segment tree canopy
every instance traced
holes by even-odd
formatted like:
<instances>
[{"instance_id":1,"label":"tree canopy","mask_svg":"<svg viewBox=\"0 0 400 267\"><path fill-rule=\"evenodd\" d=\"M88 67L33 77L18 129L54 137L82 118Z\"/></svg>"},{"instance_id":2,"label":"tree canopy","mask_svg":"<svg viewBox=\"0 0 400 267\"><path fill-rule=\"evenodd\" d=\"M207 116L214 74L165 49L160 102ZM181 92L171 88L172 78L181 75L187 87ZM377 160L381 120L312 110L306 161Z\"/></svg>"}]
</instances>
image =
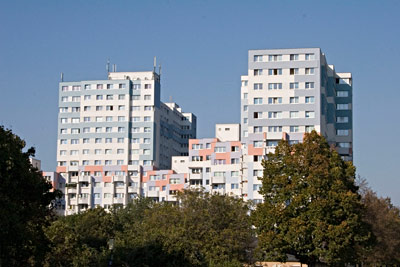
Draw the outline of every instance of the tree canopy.
<instances>
[{"instance_id":1,"label":"tree canopy","mask_svg":"<svg viewBox=\"0 0 400 267\"><path fill-rule=\"evenodd\" d=\"M355 168L352 163L343 161L338 153L330 147L323 137L314 131L305 134L303 143L291 145L282 139L276 148L274 153L269 153L262 164L264 168L260 193L264 196L264 203L258 205L253 215L253 221L258 233L259 249L265 259L283 261L287 260L287 254L293 255L302 262L312 265L316 263L324 263L330 265L341 265L357 261L358 256L353 249L358 246L366 247L372 239L367 224L362 221L362 215L364 208L355 181Z\"/></svg>"},{"instance_id":2,"label":"tree canopy","mask_svg":"<svg viewBox=\"0 0 400 267\"><path fill-rule=\"evenodd\" d=\"M47 249L45 237L42 228L46 223L47 218L51 213L51 202L60 194L57 191L53 192L48 191L52 188L50 183L44 179L40 171L31 165L29 158L34 156L35 152L34 148L30 148L24 153L25 142L10 131L1 126L0 127L0 228L0 266L20 266L29 264L34 265L39 265L44 256Z\"/></svg>"}]
</instances>

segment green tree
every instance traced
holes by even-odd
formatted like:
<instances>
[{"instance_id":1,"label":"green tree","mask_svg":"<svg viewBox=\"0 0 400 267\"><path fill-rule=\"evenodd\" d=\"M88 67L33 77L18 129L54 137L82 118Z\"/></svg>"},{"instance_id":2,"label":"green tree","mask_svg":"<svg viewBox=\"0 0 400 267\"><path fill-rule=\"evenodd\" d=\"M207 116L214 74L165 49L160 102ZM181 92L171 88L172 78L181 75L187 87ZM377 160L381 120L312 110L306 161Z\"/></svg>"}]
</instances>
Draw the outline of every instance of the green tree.
<instances>
[{"instance_id":1,"label":"green tree","mask_svg":"<svg viewBox=\"0 0 400 267\"><path fill-rule=\"evenodd\" d=\"M112 214L108 213L102 208L95 208L82 213L59 218L50 225L46 230L46 235L50 241L51 250L48 253L43 266L107 266L108 260L110 256L109 253L108 241L113 238L114 226L112 218Z\"/></svg>"},{"instance_id":2,"label":"green tree","mask_svg":"<svg viewBox=\"0 0 400 267\"><path fill-rule=\"evenodd\" d=\"M264 196L264 203L258 205L256 210L253 214L254 224L257 230L259 245L258 249L265 259L283 261L287 260L287 254L295 255L301 262L311 265L318 263L324 263L330 265L339 265L356 262L358 256L353 249L358 246L366 247L371 240L371 235L367 224L362 221L363 206L355 181L355 168L351 162L344 162L336 151L332 150L324 138L313 131L312 133L306 134L302 144L289 145L287 141L280 141L274 153L269 153L267 159L263 163L264 171L260 193Z\"/></svg>"},{"instance_id":3,"label":"green tree","mask_svg":"<svg viewBox=\"0 0 400 267\"><path fill-rule=\"evenodd\" d=\"M378 197L376 193L366 184L364 179L360 185L362 197L362 200L366 207L364 217L364 221L371 225L373 234L376 238L376 242L370 251L362 251L362 260L364 264L377 266L388 265L390 266L400 265L400 209L392 204L390 198L386 198Z\"/></svg>"},{"instance_id":4,"label":"green tree","mask_svg":"<svg viewBox=\"0 0 400 267\"><path fill-rule=\"evenodd\" d=\"M0 230L0 266L7 266L40 265L48 247L47 242L42 229L51 213L51 202L61 195L58 191L52 192L49 191L52 187L50 183L44 179L40 171L33 167L30 162L29 158L34 156L35 152L34 148L29 148L27 152L23 152L25 145L24 141L2 126L0 126Z\"/></svg>"}]
</instances>

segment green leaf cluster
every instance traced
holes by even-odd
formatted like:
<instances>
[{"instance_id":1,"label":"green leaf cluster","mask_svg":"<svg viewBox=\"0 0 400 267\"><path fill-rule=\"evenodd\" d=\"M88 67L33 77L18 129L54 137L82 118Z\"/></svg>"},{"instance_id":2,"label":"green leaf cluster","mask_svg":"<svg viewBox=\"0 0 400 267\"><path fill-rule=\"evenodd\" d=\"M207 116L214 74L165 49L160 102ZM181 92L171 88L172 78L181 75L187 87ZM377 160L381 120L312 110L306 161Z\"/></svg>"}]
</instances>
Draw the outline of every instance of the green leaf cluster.
<instances>
[{"instance_id":1,"label":"green leaf cluster","mask_svg":"<svg viewBox=\"0 0 400 267\"><path fill-rule=\"evenodd\" d=\"M268 154L267 160L263 161L264 173L261 179L262 185L260 192L264 198L264 203L260 204L252 215L253 221L256 227L259 241L258 249L263 258L271 260L283 261L287 260L287 254L293 255L302 262L307 264L324 263L330 265L339 265L356 262L359 257L354 249L359 246L367 247L372 238L367 224L362 221L362 216L364 208L355 181L355 168L351 162L344 162L338 153L330 147L324 138L313 131L312 133L306 134L302 143L291 145L282 139L276 148L275 153Z\"/></svg>"}]
</instances>

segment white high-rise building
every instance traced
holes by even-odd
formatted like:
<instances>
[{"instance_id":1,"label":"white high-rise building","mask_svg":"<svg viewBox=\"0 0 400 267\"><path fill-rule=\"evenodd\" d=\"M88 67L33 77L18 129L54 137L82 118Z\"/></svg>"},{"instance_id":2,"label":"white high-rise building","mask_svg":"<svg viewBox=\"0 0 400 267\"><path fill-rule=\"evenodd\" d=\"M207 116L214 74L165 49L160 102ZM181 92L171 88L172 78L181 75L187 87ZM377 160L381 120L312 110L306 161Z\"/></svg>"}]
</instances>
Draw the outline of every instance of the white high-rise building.
<instances>
[{"instance_id":1,"label":"white high-rise building","mask_svg":"<svg viewBox=\"0 0 400 267\"><path fill-rule=\"evenodd\" d=\"M68 82L60 82L58 127L57 170L66 181L65 199L66 209L66 215L99 205L105 207L115 204L125 205L131 199L141 194L141 177L146 170L161 169L167 169L171 167L171 157L188 155L188 139L196 137L196 117L191 113L184 113L176 103L161 103L160 98L160 77L156 72L148 72L110 72L107 80Z\"/></svg>"}]
</instances>

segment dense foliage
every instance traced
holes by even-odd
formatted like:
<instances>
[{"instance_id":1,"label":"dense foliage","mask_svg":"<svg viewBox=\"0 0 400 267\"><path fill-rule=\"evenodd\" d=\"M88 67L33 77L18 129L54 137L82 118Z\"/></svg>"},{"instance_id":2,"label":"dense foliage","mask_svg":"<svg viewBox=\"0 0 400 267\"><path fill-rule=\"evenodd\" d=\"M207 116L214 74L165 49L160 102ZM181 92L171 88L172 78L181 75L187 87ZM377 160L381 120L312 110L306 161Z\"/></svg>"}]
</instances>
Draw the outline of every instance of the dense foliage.
<instances>
[{"instance_id":1,"label":"dense foliage","mask_svg":"<svg viewBox=\"0 0 400 267\"><path fill-rule=\"evenodd\" d=\"M29 158L34 156L35 150L31 148L24 152L25 142L8 130L0 126L0 230L0 266L9 266L40 265L48 247L46 246L47 242L42 229L51 213L51 202L60 194L57 192L50 192L51 184L44 179L40 171L33 167L30 162Z\"/></svg>"},{"instance_id":2,"label":"dense foliage","mask_svg":"<svg viewBox=\"0 0 400 267\"><path fill-rule=\"evenodd\" d=\"M259 241L259 250L266 259L285 261L288 253L293 255L303 262L312 265L316 263L324 263L330 265L341 265L348 263L356 262L358 257L354 250L358 246L367 247L372 238L367 224L362 221L362 216L364 209L355 181L355 169L351 162L344 162L335 150L331 149L324 138L314 131L305 135L303 143L292 145L282 140L276 148L275 153L268 154L268 159L263 161L264 173L260 192L264 197L264 203L259 205L253 215L254 223L257 229Z\"/></svg>"},{"instance_id":3,"label":"dense foliage","mask_svg":"<svg viewBox=\"0 0 400 267\"><path fill-rule=\"evenodd\" d=\"M53 223L47 230L48 237L51 241L52 252L47 255L46 266L98 266L105 265L111 256L111 252L108 248L108 241L114 238L113 261L116 266L241 266L240 262L246 262L249 244L254 240L247 206L242 200L227 196L217 195L212 195L202 191L186 191L178 195L179 204L163 203L156 203L146 199L138 199L123 209L118 209L108 213L99 208L80 214L61 218Z\"/></svg>"}]
</instances>

